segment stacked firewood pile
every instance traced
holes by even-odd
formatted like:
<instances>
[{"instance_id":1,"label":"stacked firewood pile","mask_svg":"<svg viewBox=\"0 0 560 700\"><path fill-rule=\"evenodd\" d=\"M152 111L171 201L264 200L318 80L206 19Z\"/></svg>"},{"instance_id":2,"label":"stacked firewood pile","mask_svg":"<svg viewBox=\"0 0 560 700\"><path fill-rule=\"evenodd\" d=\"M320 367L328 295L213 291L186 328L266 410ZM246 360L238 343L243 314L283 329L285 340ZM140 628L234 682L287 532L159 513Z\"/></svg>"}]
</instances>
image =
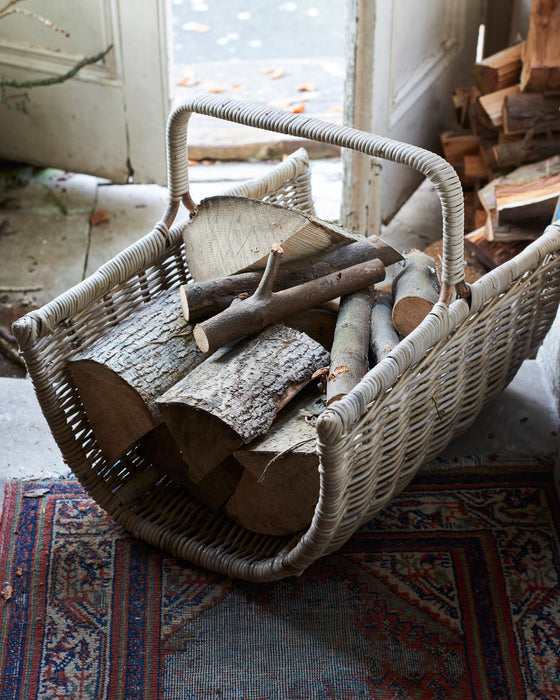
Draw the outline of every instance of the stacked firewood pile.
<instances>
[{"instance_id":1,"label":"stacked firewood pile","mask_svg":"<svg viewBox=\"0 0 560 700\"><path fill-rule=\"evenodd\" d=\"M456 88L453 97L457 118L457 128L443 133L441 137L444 156L456 169L466 192L467 229L474 232L466 238L467 246L488 269L512 257L531 240L539 236L552 219L560 193L560 3L556 0L532 0L528 38L474 64L474 77L476 84L469 88Z\"/></svg>"},{"instance_id":2,"label":"stacked firewood pile","mask_svg":"<svg viewBox=\"0 0 560 700\"><path fill-rule=\"evenodd\" d=\"M364 239L329 222L276 205L226 195L203 200L184 231L186 259L196 281L164 291L139 306L85 350L71 357L68 365L101 451L110 464L133 462L141 454L150 465L116 491L123 503L132 502L165 476L183 486L212 511L224 511L234 521L255 532L278 535L297 532L310 524L319 493L318 458L315 451L315 421L325 406L345 396L375 364L424 318L438 298L438 281L434 260L419 251L405 257L376 237ZM397 264L392 288L376 286L385 279L385 267Z\"/></svg>"}]
</instances>

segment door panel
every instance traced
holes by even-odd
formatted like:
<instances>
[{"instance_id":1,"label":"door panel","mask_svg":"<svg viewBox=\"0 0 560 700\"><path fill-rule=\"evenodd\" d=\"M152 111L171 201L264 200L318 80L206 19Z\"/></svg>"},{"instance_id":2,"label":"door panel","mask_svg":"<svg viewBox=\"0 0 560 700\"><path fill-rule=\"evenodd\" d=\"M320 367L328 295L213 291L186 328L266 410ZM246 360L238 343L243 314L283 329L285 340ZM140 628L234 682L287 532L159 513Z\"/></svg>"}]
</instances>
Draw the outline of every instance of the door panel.
<instances>
[{"instance_id":1,"label":"door panel","mask_svg":"<svg viewBox=\"0 0 560 700\"><path fill-rule=\"evenodd\" d=\"M0 21L0 70L4 76L21 80L41 79L64 74L83 58L99 54L112 44L113 48L101 62L84 67L73 79L57 84L25 90L8 89L7 96L27 93L23 112L15 107L23 98L15 98L0 106L0 158L98 175L119 182L126 182L131 175L135 182L165 182L165 154L164 137L165 123L170 107L167 47L167 0L90 0L78 3L73 0L53 0L46 5L38 0L30 0L24 4L26 10L48 15L48 19L69 32L69 36L48 28L29 16L13 15Z\"/></svg>"},{"instance_id":2,"label":"door panel","mask_svg":"<svg viewBox=\"0 0 560 700\"><path fill-rule=\"evenodd\" d=\"M355 83L354 92L369 91L371 95L369 115L362 114L360 128L365 128L369 121L369 131L433 150L439 150L439 133L452 122L452 88L471 82L480 20L480 3L469 0L432 0L420 3L415 0L383 0L372 2L353 0L354 6L360 5L361 18L358 33L369 32L373 46L371 65L366 64L346 77ZM370 234L378 230L380 220L389 220L420 182L421 177L408 167L380 161L380 176L369 177L368 204L362 191L360 202L350 190L348 196L352 204L350 217ZM360 213L366 205L371 209L371 202L378 202L377 210L365 223ZM346 167L357 167L358 178L363 182L363 174L369 166L349 165L346 160ZM355 178L346 175L345 182L350 184ZM352 110L347 107L344 115L352 117Z\"/></svg>"}]
</instances>

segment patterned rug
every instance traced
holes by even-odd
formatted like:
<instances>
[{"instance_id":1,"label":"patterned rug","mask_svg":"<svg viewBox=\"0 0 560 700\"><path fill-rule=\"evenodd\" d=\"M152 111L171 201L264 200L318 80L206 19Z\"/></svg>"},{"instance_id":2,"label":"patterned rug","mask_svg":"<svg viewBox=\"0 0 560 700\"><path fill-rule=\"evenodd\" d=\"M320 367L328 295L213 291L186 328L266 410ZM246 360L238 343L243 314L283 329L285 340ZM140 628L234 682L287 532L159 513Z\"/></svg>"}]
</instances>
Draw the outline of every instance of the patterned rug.
<instances>
[{"instance_id":1,"label":"patterned rug","mask_svg":"<svg viewBox=\"0 0 560 700\"><path fill-rule=\"evenodd\" d=\"M8 483L1 533L0 586L6 581L0 601L0 700L122 700L264 700L445 699L560 698L560 586L559 507L549 467L517 468L421 474L376 521L356 534L340 551L315 563L304 576L264 585L236 581L198 570L128 536L103 513L72 479L44 483ZM47 495L37 496L39 486L49 489Z\"/></svg>"}]
</instances>

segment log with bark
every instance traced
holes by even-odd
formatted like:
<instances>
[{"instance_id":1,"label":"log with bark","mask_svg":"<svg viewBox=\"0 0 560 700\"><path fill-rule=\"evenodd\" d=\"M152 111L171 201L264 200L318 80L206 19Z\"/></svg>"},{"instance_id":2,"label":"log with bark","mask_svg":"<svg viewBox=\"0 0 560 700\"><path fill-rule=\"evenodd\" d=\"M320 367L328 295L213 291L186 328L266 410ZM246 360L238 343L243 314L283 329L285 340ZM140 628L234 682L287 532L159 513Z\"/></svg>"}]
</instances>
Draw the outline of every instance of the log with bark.
<instances>
[{"instance_id":1,"label":"log with bark","mask_svg":"<svg viewBox=\"0 0 560 700\"><path fill-rule=\"evenodd\" d=\"M167 391L158 401L158 406L189 468L189 476L195 481L199 481L242 445L266 433L270 428L278 412L305 386L310 382L314 373L329 364L329 354L324 348L303 333L282 325L273 325L254 336L223 348L201 364L184 379Z\"/></svg>"},{"instance_id":2,"label":"log with bark","mask_svg":"<svg viewBox=\"0 0 560 700\"><path fill-rule=\"evenodd\" d=\"M560 97L548 97L539 93L523 93L515 95L506 96L503 107L503 128L506 135L521 135L530 131L534 133L556 131L560 130Z\"/></svg>"},{"instance_id":3,"label":"log with bark","mask_svg":"<svg viewBox=\"0 0 560 700\"><path fill-rule=\"evenodd\" d=\"M404 337L413 331L423 320L438 300L440 287L437 272L437 266L435 260L429 256L417 250L413 250L406 254L403 262L397 264L392 284L392 292L394 300L393 311L393 324L400 335Z\"/></svg>"},{"instance_id":4,"label":"log with bark","mask_svg":"<svg viewBox=\"0 0 560 700\"><path fill-rule=\"evenodd\" d=\"M185 227L183 232L186 259L193 278L199 282L223 277L249 270L262 270L265 266L270 247L274 244L281 244L285 253L284 262L302 260L358 239L357 235L349 232L333 223L327 222L307 214L278 205L236 196L222 196L205 199L201 202L193 219Z\"/></svg>"},{"instance_id":5,"label":"log with bark","mask_svg":"<svg viewBox=\"0 0 560 700\"><path fill-rule=\"evenodd\" d=\"M277 292L272 292L272 287L284 250L278 246L273 246L269 258L265 272L257 289L251 297L243 300L237 300L229 307L220 313L196 325L193 332L195 340L202 352L209 353L238 338L256 333L267 325L277 322L303 309L315 307L327 301L371 285L384 279L386 270L380 260L371 260L316 279L306 283Z\"/></svg>"},{"instance_id":6,"label":"log with bark","mask_svg":"<svg viewBox=\"0 0 560 700\"><path fill-rule=\"evenodd\" d=\"M245 467L245 471L234 494L225 507L225 511L234 521L250 530L265 534L276 535L292 534L308 527L312 519L319 494L319 460L315 449L316 433L313 420L325 407L324 397L312 395L298 399L288 406L265 436L251 443L235 453L236 459Z\"/></svg>"},{"instance_id":7,"label":"log with bark","mask_svg":"<svg viewBox=\"0 0 560 700\"><path fill-rule=\"evenodd\" d=\"M191 326L186 323L182 316L177 289L162 292L159 296L132 312L129 317L106 333L88 349L71 357L68 366L85 408L91 426L104 456L111 463L122 457L140 438L163 421L155 400L205 359L193 339Z\"/></svg>"},{"instance_id":8,"label":"log with bark","mask_svg":"<svg viewBox=\"0 0 560 700\"><path fill-rule=\"evenodd\" d=\"M505 169L520 166L525 163L529 163L555 156L560 152L560 134L553 133L542 136L535 136L530 130L524 138L514 141L499 143L489 147L484 151L490 166L499 169Z\"/></svg>"},{"instance_id":9,"label":"log with bark","mask_svg":"<svg viewBox=\"0 0 560 700\"><path fill-rule=\"evenodd\" d=\"M328 405L348 394L358 383L369 370L369 349L371 312L373 303L373 290L367 288L342 297L331 352L331 363L326 385Z\"/></svg>"},{"instance_id":10,"label":"log with bark","mask_svg":"<svg viewBox=\"0 0 560 700\"><path fill-rule=\"evenodd\" d=\"M394 327L392 318L393 298L390 288L386 287L384 288L376 287L374 291L373 305L371 315L370 353L372 360L372 365L378 363L388 355L400 341L400 337Z\"/></svg>"},{"instance_id":11,"label":"log with bark","mask_svg":"<svg viewBox=\"0 0 560 700\"><path fill-rule=\"evenodd\" d=\"M282 263L278 270L272 286L273 291L293 287L369 260L379 259L386 267L404 259L400 253L377 237L373 236L368 238L362 238L328 252L299 261L286 264ZM190 283L180 287L181 302L184 316L187 321L193 321L219 312L230 306L233 300L241 295L250 295L256 290L262 277L262 271L242 273L222 278Z\"/></svg>"}]
</instances>

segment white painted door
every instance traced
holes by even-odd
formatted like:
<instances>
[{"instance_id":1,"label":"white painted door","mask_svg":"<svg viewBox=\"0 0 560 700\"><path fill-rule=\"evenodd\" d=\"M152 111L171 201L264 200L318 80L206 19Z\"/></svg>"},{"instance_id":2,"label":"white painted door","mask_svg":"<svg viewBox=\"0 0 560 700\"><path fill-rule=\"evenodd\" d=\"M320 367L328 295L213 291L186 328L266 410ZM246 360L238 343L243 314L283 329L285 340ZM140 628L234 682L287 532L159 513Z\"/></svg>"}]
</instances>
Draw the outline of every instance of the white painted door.
<instances>
[{"instance_id":1,"label":"white painted door","mask_svg":"<svg viewBox=\"0 0 560 700\"><path fill-rule=\"evenodd\" d=\"M165 183L165 124L170 108L168 45L168 0L26 0L13 3L3 0L0 6L23 11L0 16L0 76L20 80L43 79L65 74L84 58L98 55L112 45L105 58L97 63L85 66L73 78L62 83L28 89L6 88L0 108L0 158L101 176L120 183L128 181ZM70 35L54 30L31 14L41 14Z\"/></svg>"},{"instance_id":2,"label":"white painted door","mask_svg":"<svg viewBox=\"0 0 560 700\"><path fill-rule=\"evenodd\" d=\"M483 1L478 0L349 0L348 63L345 115L346 122L359 128L433 150L439 150L439 133L448 126L452 117L452 92L454 87L471 84ZM413 169L383 161L377 163L368 158L345 156L345 209L343 217L347 224L369 234L379 231L380 220L388 220L421 181Z\"/></svg>"}]
</instances>

